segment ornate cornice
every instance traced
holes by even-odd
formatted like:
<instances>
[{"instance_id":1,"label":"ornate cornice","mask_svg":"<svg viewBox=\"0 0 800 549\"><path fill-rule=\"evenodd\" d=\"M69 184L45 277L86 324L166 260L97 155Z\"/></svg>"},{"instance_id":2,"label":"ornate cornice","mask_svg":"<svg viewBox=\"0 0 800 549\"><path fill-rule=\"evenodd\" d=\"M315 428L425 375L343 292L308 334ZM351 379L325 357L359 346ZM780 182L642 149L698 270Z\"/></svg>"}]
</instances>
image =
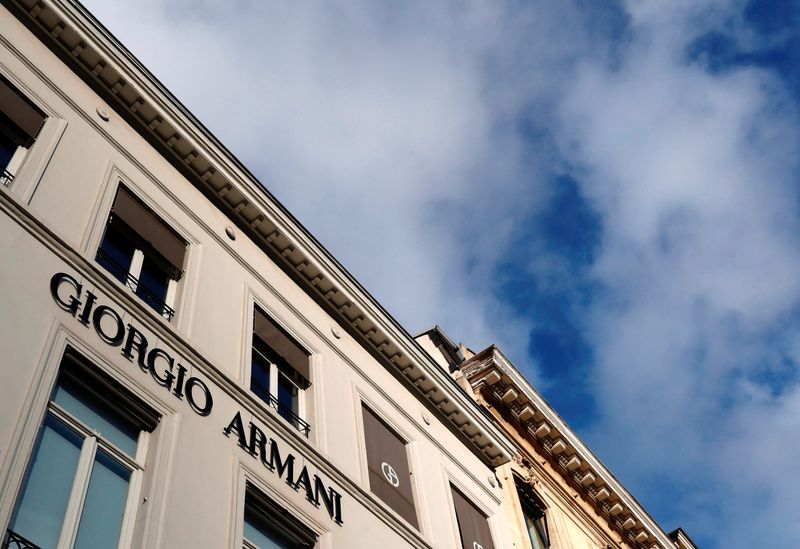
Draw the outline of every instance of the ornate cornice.
<instances>
[{"instance_id":1,"label":"ornate cornice","mask_svg":"<svg viewBox=\"0 0 800 549\"><path fill-rule=\"evenodd\" d=\"M459 366L461 371L475 392L479 394L518 429L517 437L532 440L551 462L560 475L602 514L612 528L616 529L630 546L642 549L672 549L674 545L667 535L578 437L521 374L495 346L490 346ZM524 456L518 456L514 460L524 460Z\"/></svg>"},{"instance_id":2,"label":"ornate cornice","mask_svg":"<svg viewBox=\"0 0 800 549\"><path fill-rule=\"evenodd\" d=\"M355 279L195 117L79 3L71 0L1 0L13 13L123 118L263 250L309 295L349 331L353 337L427 405L487 464L495 466L508 462L514 447L460 388Z\"/></svg>"}]
</instances>

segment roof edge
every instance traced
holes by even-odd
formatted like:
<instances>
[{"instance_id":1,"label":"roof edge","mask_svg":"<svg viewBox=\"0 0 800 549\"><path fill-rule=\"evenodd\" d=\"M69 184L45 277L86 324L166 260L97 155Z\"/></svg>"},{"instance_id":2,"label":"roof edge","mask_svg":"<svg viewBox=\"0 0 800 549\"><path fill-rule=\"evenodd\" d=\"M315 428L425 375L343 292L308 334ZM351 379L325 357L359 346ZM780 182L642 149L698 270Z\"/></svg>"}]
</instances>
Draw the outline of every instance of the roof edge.
<instances>
[{"instance_id":1,"label":"roof edge","mask_svg":"<svg viewBox=\"0 0 800 549\"><path fill-rule=\"evenodd\" d=\"M484 386L502 386L500 400L517 418L524 425L529 424L528 432L564 466L560 472L569 481L575 481L575 470L583 478L588 479L585 473L591 473L595 478L587 485L577 481L586 494L602 508L605 500L615 499L622 504L619 509L610 508L606 510L610 520L616 521L617 517L630 516L645 530L663 547L674 547L672 540L605 465L581 440L578 436L500 350L494 345L490 345L460 366L474 390ZM575 455L579 461L571 463L564 455ZM650 549L652 545L642 545L648 541L644 539L634 544ZM603 487L607 487L603 497L598 496ZM622 527L622 531L636 530L632 527ZM526 411L525 406L534 408Z\"/></svg>"}]
</instances>

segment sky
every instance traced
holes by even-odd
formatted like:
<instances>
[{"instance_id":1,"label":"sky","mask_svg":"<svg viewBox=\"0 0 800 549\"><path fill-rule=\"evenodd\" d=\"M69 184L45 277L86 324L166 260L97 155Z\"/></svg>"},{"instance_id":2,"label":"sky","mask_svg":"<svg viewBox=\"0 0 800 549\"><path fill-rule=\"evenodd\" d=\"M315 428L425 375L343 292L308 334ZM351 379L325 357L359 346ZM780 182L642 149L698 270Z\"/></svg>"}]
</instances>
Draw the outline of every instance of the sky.
<instances>
[{"instance_id":1,"label":"sky","mask_svg":"<svg viewBox=\"0 0 800 549\"><path fill-rule=\"evenodd\" d=\"M412 334L436 324L474 350L496 343L666 531L681 525L703 549L800 548L800 474L800 373L800 2L790 0L506 1L315 2L174 0L85 0L85 4L158 78L208 126Z\"/></svg>"}]
</instances>

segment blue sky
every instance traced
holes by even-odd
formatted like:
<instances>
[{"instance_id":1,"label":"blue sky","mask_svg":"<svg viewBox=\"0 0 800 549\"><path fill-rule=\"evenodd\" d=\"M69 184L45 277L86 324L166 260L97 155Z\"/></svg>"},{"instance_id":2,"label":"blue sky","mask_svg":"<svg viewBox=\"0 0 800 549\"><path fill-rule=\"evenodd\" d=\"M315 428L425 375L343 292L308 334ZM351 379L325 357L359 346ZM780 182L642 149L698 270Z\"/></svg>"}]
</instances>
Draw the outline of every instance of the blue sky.
<instances>
[{"instance_id":1,"label":"blue sky","mask_svg":"<svg viewBox=\"0 0 800 549\"><path fill-rule=\"evenodd\" d=\"M497 342L666 530L682 525L703 548L800 548L800 481L794 473L800 460L800 240L798 202L800 135L800 3L791 1L683 0L636 2L549 1L376 3L342 0L323 4L243 1L233 3L87 0L87 5L190 109L214 131L411 332L437 324L475 350Z\"/></svg>"}]
</instances>

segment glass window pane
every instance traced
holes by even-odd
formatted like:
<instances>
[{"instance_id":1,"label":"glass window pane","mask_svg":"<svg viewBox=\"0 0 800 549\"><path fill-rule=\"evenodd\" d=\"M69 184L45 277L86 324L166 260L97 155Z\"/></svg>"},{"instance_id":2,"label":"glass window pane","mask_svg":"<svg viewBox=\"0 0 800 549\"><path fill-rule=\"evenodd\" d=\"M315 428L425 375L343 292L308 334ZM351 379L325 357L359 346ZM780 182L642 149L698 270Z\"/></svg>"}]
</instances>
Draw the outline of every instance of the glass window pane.
<instances>
[{"instance_id":1,"label":"glass window pane","mask_svg":"<svg viewBox=\"0 0 800 549\"><path fill-rule=\"evenodd\" d=\"M282 536L273 530L248 509L245 512L244 528L243 533L246 540L260 549L293 549L297 546L289 542Z\"/></svg>"},{"instance_id":2,"label":"glass window pane","mask_svg":"<svg viewBox=\"0 0 800 549\"><path fill-rule=\"evenodd\" d=\"M102 242L98 251L97 261L102 266L123 284L126 283L133 256L135 249L134 243L124 236L124 234L116 227L120 222L114 218L108 225Z\"/></svg>"},{"instance_id":3,"label":"glass window pane","mask_svg":"<svg viewBox=\"0 0 800 549\"><path fill-rule=\"evenodd\" d=\"M254 346L252 354L251 389L257 396L266 402L269 402L269 389L270 363Z\"/></svg>"},{"instance_id":4,"label":"glass window pane","mask_svg":"<svg viewBox=\"0 0 800 549\"><path fill-rule=\"evenodd\" d=\"M140 273L138 278L137 295L158 312L163 312L163 307L167 292L168 285L170 278L169 274L154 261L145 255Z\"/></svg>"},{"instance_id":5,"label":"glass window pane","mask_svg":"<svg viewBox=\"0 0 800 549\"><path fill-rule=\"evenodd\" d=\"M117 547L124 514L130 478L130 471L112 458L104 451L98 450L92 471L81 517L74 549L92 549Z\"/></svg>"},{"instance_id":6,"label":"glass window pane","mask_svg":"<svg viewBox=\"0 0 800 549\"><path fill-rule=\"evenodd\" d=\"M48 416L43 426L40 439L26 477L12 524L11 529L44 549L52 549L56 546L62 525L78 462L82 440L79 436L53 417Z\"/></svg>"},{"instance_id":7,"label":"glass window pane","mask_svg":"<svg viewBox=\"0 0 800 549\"><path fill-rule=\"evenodd\" d=\"M17 148L17 146L12 140L2 133L0 133L0 172L2 172L8 165Z\"/></svg>"},{"instance_id":8,"label":"glass window pane","mask_svg":"<svg viewBox=\"0 0 800 549\"><path fill-rule=\"evenodd\" d=\"M539 528L541 528L541 524L537 529L537 520L543 520L541 519L532 519L526 512L525 521L529 536L533 549L547 549L545 543L540 534Z\"/></svg>"},{"instance_id":9,"label":"glass window pane","mask_svg":"<svg viewBox=\"0 0 800 549\"><path fill-rule=\"evenodd\" d=\"M280 414L288 420L292 419L291 414L287 413L290 411L297 416L298 414L298 388L282 373L278 373L278 394L279 410Z\"/></svg>"},{"instance_id":10,"label":"glass window pane","mask_svg":"<svg viewBox=\"0 0 800 549\"><path fill-rule=\"evenodd\" d=\"M132 457L135 456L138 438L139 430L119 416L111 411L95 398L85 393L78 388L68 383L59 383L52 400L61 406L72 415L90 428L96 430L107 440Z\"/></svg>"}]
</instances>

